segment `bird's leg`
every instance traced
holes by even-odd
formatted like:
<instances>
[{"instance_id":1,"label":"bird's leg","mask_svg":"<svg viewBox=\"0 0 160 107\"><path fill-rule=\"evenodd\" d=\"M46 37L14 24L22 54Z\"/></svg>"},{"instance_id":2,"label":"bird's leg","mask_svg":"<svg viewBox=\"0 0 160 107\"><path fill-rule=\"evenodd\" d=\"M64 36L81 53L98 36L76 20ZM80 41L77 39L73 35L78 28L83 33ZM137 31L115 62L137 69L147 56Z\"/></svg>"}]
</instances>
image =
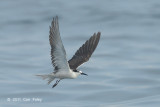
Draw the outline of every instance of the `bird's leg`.
<instances>
[{"instance_id":1,"label":"bird's leg","mask_svg":"<svg viewBox=\"0 0 160 107\"><path fill-rule=\"evenodd\" d=\"M59 80L55 81L57 82L51 87L53 88L61 81Z\"/></svg>"}]
</instances>

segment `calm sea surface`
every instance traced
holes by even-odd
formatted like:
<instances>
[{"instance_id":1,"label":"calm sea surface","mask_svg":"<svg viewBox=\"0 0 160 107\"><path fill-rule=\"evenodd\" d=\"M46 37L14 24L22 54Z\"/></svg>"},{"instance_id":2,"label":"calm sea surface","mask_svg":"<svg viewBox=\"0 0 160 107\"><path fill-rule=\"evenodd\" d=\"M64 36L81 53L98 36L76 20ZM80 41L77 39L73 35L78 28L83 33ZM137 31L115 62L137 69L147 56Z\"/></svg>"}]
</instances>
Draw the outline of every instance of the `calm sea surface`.
<instances>
[{"instance_id":1,"label":"calm sea surface","mask_svg":"<svg viewBox=\"0 0 160 107\"><path fill-rule=\"evenodd\" d=\"M0 107L160 107L160 0L87 0L62 0L41 0L37 1L33 0L1 0L0 3ZM50 85L46 85L47 81L44 81L34 75L39 74L44 74L53 72L50 56L50 47L48 38L49 32L49 26L54 16L59 15L59 20L61 36L63 42L67 53L68 61L79 47L95 32L101 31L101 40L96 50L89 61L79 68L81 70L90 76L81 76L75 80L70 79L61 81L54 89L51 88L55 81Z\"/></svg>"}]
</instances>

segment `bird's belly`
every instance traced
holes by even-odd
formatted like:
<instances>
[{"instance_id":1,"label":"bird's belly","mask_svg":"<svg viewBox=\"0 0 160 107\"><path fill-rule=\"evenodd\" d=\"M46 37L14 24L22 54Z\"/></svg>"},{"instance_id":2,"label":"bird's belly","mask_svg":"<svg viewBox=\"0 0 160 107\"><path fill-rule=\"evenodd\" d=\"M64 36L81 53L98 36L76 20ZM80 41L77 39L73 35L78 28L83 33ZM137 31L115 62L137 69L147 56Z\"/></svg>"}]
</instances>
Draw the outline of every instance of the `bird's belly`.
<instances>
[{"instance_id":1,"label":"bird's belly","mask_svg":"<svg viewBox=\"0 0 160 107\"><path fill-rule=\"evenodd\" d=\"M55 75L56 78L65 79L73 79L77 77L73 74L69 72L57 72Z\"/></svg>"}]
</instances>

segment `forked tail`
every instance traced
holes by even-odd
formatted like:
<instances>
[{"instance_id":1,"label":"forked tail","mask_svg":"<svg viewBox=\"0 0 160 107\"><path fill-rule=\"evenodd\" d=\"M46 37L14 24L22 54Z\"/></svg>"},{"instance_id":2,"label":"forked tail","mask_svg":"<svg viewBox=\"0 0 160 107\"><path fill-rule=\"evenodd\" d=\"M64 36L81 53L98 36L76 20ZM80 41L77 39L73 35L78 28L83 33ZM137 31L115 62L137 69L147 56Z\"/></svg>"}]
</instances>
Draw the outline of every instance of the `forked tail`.
<instances>
[{"instance_id":1,"label":"forked tail","mask_svg":"<svg viewBox=\"0 0 160 107\"><path fill-rule=\"evenodd\" d=\"M53 75L49 74L45 74L43 75L35 75L41 77L43 80L48 79L47 82L48 80L48 86L55 78Z\"/></svg>"}]
</instances>

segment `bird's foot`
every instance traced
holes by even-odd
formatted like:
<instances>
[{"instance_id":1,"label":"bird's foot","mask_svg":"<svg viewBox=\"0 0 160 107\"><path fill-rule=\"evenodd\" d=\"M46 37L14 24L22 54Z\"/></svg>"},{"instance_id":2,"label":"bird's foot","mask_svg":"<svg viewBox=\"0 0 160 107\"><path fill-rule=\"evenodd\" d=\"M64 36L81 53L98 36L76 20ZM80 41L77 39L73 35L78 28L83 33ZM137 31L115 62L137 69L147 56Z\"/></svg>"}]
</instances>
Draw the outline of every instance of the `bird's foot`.
<instances>
[{"instance_id":1,"label":"bird's foot","mask_svg":"<svg viewBox=\"0 0 160 107\"><path fill-rule=\"evenodd\" d=\"M60 80L55 81L57 82L51 87L53 88L58 84Z\"/></svg>"}]
</instances>

